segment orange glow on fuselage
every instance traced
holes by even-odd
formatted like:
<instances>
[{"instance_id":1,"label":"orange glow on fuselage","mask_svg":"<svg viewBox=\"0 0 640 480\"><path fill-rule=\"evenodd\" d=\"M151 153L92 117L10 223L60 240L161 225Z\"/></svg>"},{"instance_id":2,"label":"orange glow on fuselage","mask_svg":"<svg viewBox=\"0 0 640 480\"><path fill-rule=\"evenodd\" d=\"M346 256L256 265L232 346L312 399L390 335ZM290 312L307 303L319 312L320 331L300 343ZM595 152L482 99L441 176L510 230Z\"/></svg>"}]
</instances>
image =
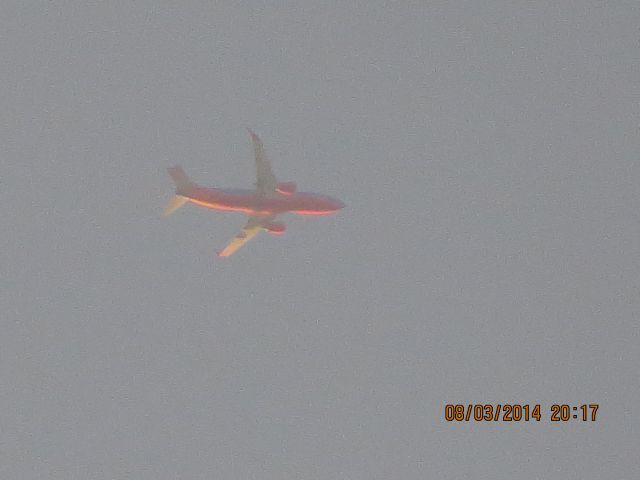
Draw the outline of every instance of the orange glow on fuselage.
<instances>
[{"instance_id":1,"label":"orange glow on fuselage","mask_svg":"<svg viewBox=\"0 0 640 480\"><path fill-rule=\"evenodd\" d=\"M257 195L255 191L249 190L221 189L192 186L184 190L176 193L185 197L194 204L215 210L240 212L255 216L269 216L284 213L293 213L301 215L324 215L333 213L344 207L343 202L324 195L305 192L298 192L290 194L278 194L274 196L264 197Z\"/></svg>"}]
</instances>

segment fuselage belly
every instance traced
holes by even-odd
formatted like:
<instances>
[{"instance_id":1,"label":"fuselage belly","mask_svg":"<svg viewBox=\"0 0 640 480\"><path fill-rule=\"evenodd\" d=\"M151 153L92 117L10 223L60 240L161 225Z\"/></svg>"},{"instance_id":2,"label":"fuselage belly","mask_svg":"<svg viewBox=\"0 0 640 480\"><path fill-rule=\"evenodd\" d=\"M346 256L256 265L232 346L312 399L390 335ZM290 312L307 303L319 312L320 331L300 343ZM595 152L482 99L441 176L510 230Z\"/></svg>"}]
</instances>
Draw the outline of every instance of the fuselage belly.
<instances>
[{"instance_id":1,"label":"fuselage belly","mask_svg":"<svg viewBox=\"0 0 640 480\"><path fill-rule=\"evenodd\" d=\"M288 212L303 215L324 215L332 213L344 207L343 203L333 198L323 195L306 192L298 192L291 194L277 194L273 196L261 196L250 190L237 190L200 187L195 187L180 193L197 205L216 210L240 212L254 216L269 216Z\"/></svg>"}]
</instances>

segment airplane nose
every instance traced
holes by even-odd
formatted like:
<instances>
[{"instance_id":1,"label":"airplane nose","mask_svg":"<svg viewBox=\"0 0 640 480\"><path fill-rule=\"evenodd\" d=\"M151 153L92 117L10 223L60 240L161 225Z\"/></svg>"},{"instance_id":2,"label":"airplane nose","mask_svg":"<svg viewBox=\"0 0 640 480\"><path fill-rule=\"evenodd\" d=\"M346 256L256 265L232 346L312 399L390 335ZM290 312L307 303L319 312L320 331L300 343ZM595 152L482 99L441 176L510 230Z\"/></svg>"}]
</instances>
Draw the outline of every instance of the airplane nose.
<instances>
[{"instance_id":1,"label":"airplane nose","mask_svg":"<svg viewBox=\"0 0 640 480\"><path fill-rule=\"evenodd\" d=\"M334 200L334 203L337 210L345 207L345 205L342 201L338 200Z\"/></svg>"}]
</instances>

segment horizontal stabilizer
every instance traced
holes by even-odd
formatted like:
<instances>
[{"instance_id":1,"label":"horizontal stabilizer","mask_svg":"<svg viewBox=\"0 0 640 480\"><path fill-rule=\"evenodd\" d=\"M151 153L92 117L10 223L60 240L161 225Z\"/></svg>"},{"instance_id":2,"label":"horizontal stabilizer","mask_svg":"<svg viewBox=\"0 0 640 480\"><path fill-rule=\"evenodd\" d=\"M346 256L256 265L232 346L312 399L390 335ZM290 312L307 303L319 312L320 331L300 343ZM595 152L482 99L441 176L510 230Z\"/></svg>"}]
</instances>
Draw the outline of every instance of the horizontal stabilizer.
<instances>
[{"instance_id":1,"label":"horizontal stabilizer","mask_svg":"<svg viewBox=\"0 0 640 480\"><path fill-rule=\"evenodd\" d=\"M184 205L188 200L186 197L179 195L174 195L170 200L166 206L163 213L165 217L169 215Z\"/></svg>"}]
</instances>

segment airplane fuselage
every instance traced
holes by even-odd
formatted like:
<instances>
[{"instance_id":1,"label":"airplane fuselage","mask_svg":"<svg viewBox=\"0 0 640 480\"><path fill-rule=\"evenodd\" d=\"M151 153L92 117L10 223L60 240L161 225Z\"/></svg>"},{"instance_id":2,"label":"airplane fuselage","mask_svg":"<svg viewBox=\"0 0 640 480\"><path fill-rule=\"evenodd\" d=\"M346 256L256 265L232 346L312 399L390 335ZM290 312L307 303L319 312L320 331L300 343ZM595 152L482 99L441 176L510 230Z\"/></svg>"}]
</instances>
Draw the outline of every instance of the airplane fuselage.
<instances>
[{"instance_id":1,"label":"airplane fuselage","mask_svg":"<svg viewBox=\"0 0 640 480\"><path fill-rule=\"evenodd\" d=\"M333 213L345 206L342 202L329 196L307 192L297 192L289 194L278 193L274 195L264 196L257 194L255 190L241 189L219 189L193 185L176 193L187 198L191 203L215 210L240 212L254 216L269 216L284 213L293 213L301 215L324 215Z\"/></svg>"}]
</instances>

